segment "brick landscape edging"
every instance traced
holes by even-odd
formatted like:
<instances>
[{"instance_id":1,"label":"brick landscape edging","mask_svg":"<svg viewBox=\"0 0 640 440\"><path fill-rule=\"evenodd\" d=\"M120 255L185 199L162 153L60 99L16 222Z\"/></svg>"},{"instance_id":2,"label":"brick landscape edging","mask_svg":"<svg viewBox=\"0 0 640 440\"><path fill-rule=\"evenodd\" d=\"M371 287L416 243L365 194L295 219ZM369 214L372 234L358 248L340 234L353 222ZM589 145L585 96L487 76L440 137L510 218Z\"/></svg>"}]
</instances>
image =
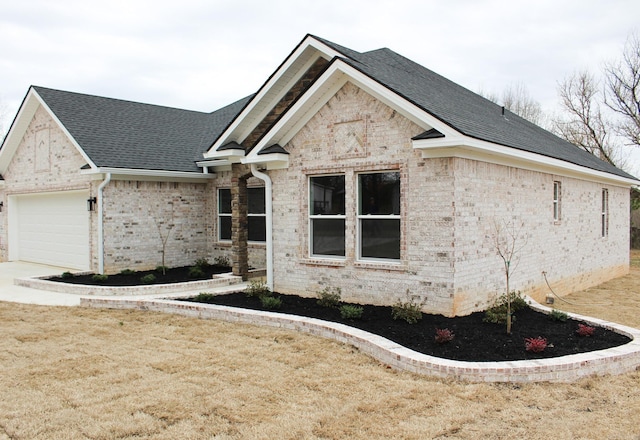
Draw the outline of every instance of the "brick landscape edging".
<instances>
[{"instance_id":1,"label":"brick landscape edging","mask_svg":"<svg viewBox=\"0 0 640 440\"><path fill-rule=\"evenodd\" d=\"M149 295L166 294L189 291L205 290L227 285L236 284L242 281L240 277L234 276L228 272L224 274L214 275L212 279L179 283L157 284L129 286L105 286L76 284L50 281L45 278L22 278L13 280L15 285L36 289L61 293L68 293L80 295L113 296Z\"/></svg>"},{"instance_id":2,"label":"brick landscape edging","mask_svg":"<svg viewBox=\"0 0 640 440\"><path fill-rule=\"evenodd\" d=\"M349 344L392 368L440 378L452 378L473 382L571 382L590 375L616 375L635 370L640 364L640 330L601 320L570 313L570 317L609 329L632 338L631 342L621 346L608 349L547 359L500 362L472 362L448 360L418 353L380 336L341 324L305 317L207 304L153 299L81 298L81 306L97 308L135 309L177 314L191 317L274 327L299 331ZM547 313L551 310L532 301L532 307Z\"/></svg>"}]
</instances>

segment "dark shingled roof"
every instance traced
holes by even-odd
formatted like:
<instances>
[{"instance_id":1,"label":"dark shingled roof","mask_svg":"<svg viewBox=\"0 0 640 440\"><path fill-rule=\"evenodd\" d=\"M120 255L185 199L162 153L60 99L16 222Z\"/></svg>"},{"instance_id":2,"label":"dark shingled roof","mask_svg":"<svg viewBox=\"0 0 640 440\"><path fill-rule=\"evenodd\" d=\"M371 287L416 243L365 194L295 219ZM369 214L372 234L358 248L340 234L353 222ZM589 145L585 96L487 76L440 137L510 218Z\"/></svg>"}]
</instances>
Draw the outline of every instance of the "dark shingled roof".
<instances>
[{"instance_id":1,"label":"dark shingled roof","mask_svg":"<svg viewBox=\"0 0 640 440\"><path fill-rule=\"evenodd\" d=\"M34 86L33 89L38 93L96 166L103 167L189 172L202 172L195 162L202 159L202 155L248 102L250 96L211 113L204 113L62 91Z\"/></svg>"},{"instance_id":2,"label":"dark shingled roof","mask_svg":"<svg viewBox=\"0 0 640 440\"><path fill-rule=\"evenodd\" d=\"M636 179L627 173L541 128L509 111L502 115L502 107L473 92L386 48L360 53L314 36L318 40L344 55L343 61L458 131L470 137L525 151L539 154L627 178Z\"/></svg>"}]
</instances>

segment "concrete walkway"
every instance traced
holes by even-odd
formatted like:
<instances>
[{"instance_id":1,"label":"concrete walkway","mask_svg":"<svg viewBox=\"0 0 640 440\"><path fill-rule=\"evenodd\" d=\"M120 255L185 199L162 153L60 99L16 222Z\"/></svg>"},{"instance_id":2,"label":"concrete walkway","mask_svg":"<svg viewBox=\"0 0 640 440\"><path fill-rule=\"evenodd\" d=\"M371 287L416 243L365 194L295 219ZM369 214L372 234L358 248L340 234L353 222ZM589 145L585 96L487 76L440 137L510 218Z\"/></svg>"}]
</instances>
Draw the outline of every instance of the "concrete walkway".
<instances>
[{"instance_id":1,"label":"concrete walkway","mask_svg":"<svg viewBox=\"0 0 640 440\"><path fill-rule=\"evenodd\" d=\"M65 268L22 262L7 262L5 263L0 263L0 301L45 305L56 306L79 306L81 297L79 295L60 293L28 288L14 285L14 279L20 278L59 275L70 269Z\"/></svg>"},{"instance_id":2,"label":"concrete walkway","mask_svg":"<svg viewBox=\"0 0 640 440\"><path fill-rule=\"evenodd\" d=\"M126 301L147 299L174 298L185 298L195 296L202 292L217 293L221 294L245 289L247 285L246 283L225 283L215 286L197 288L192 285L193 290L184 291L172 293L160 288L154 291L145 293L143 288L138 294L101 296L92 294L64 293L36 288L38 283L31 282L31 287L18 286L14 283L14 279L59 275L66 271L74 271L66 268L23 262L0 263L0 301L53 306L77 306L81 305L82 298L115 298Z\"/></svg>"}]
</instances>

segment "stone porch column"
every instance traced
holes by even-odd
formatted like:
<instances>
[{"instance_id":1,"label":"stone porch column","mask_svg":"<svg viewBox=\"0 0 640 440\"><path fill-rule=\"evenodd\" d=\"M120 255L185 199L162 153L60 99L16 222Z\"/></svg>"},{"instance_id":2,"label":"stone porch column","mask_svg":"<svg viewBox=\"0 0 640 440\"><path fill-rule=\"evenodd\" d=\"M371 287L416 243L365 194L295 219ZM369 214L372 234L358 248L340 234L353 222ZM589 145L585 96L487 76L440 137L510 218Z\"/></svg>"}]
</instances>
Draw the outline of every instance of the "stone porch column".
<instances>
[{"instance_id":1,"label":"stone porch column","mask_svg":"<svg viewBox=\"0 0 640 440\"><path fill-rule=\"evenodd\" d=\"M232 221L232 269L233 275L241 276L243 280L247 280L249 271L248 260L248 207L247 178L249 174L246 167L241 164L232 164L232 171L231 187Z\"/></svg>"}]
</instances>

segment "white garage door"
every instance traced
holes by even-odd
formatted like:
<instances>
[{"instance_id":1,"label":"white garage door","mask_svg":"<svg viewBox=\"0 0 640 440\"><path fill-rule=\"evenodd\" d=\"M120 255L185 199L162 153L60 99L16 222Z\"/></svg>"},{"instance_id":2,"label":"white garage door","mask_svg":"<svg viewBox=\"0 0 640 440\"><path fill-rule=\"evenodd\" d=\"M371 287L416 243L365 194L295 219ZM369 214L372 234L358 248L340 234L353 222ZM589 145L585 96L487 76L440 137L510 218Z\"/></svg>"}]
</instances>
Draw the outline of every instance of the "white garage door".
<instances>
[{"instance_id":1,"label":"white garage door","mask_svg":"<svg viewBox=\"0 0 640 440\"><path fill-rule=\"evenodd\" d=\"M87 199L89 195L87 191L69 191L66 192L19 196L14 197L11 216L14 220L10 225L11 242L9 243L10 259L46 264L75 269L85 270L89 269L89 219L90 213L87 209Z\"/></svg>"}]
</instances>

